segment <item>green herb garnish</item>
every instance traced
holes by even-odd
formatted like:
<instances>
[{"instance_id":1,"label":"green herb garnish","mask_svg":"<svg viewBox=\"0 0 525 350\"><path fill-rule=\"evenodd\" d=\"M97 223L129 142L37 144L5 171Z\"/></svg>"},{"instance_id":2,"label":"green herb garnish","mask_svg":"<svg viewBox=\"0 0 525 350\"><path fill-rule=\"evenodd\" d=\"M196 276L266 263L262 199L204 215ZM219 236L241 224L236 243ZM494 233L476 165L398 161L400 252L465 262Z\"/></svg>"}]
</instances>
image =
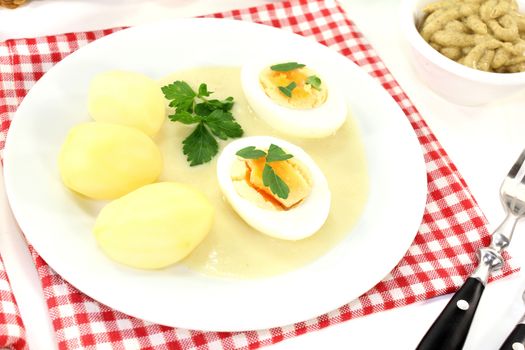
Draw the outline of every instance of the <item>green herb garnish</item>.
<instances>
[{"instance_id":1,"label":"green herb garnish","mask_svg":"<svg viewBox=\"0 0 525 350\"><path fill-rule=\"evenodd\" d=\"M295 89L297 85L295 82L291 82L288 86L285 87L281 86L278 87L281 92L288 97L291 97L293 89Z\"/></svg>"},{"instance_id":2,"label":"green herb garnish","mask_svg":"<svg viewBox=\"0 0 525 350\"><path fill-rule=\"evenodd\" d=\"M269 187L272 192L279 197L283 199L287 199L289 195L289 188L287 184L275 173L272 167L267 164L265 164L262 175L263 183L266 187Z\"/></svg>"},{"instance_id":3,"label":"green herb garnish","mask_svg":"<svg viewBox=\"0 0 525 350\"><path fill-rule=\"evenodd\" d=\"M241 149L235 154L245 159L257 159L266 156L266 152L261 150L257 150L255 146L248 146L248 147Z\"/></svg>"},{"instance_id":4,"label":"green herb garnish","mask_svg":"<svg viewBox=\"0 0 525 350\"><path fill-rule=\"evenodd\" d=\"M267 152L257 149L253 146L249 146L240 150L235 154L245 159L258 159L265 156L265 163L262 175L263 184L270 189L272 193L283 199L287 199L289 194L289 187L274 171L269 162L282 161L292 158L294 156L287 153L278 146L271 144Z\"/></svg>"},{"instance_id":5,"label":"green herb garnish","mask_svg":"<svg viewBox=\"0 0 525 350\"><path fill-rule=\"evenodd\" d=\"M210 161L218 152L218 144L216 138L224 140L231 138L236 138L243 135L243 131L241 127L235 120L231 112L234 102L233 97L229 97L224 100L212 99L207 99L213 92L208 91L207 85L203 83L199 85L198 92L195 92L185 81L176 81L173 83L162 87L162 91L166 99L170 100L169 106L175 108L175 113L168 116L171 121L178 122L188 125L193 124L198 124L194 130L187 138L183 140L183 153L187 156L187 160L191 166L199 165Z\"/></svg>"},{"instance_id":6,"label":"green herb garnish","mask_svg":"<svg viewBox=\"0 0 525 350\"><path fill-rule=\"evenodd\" d=\"M187 138L183 140L183 152L187 157L187 159L190 163L190 167L208 162L218 153L218 144L215 138L210 133L204 125L204 123L200 122L192 133Z\"/></svg>"},{"instance_id":7,"label":"green herb garnish","mask_svg":"<svg viewBox=\"0 0 525 350\"><path fill-rule=\"evenodd\" d=\"M304 67L306 65L295 62L286 62L288 63L283 63L274 65L269 68L274 71L285 72Z\"/></svg>"},{"instance_id":8,"label":"green herb garnish","mask_svg":"<svg viewBox=\"0 0 525 350\"><path fill-rule=\"evenodd\" d=\"M312 87L313 88L319 91L320 91L321 83L322 83L320 78L317 76L313 75L308 77L307 78L305 82L305 83L311 85Z\"/></svg>"},{"instance_id":9,"label":"green herb garnish","mask_svg":"<svg viewBox=\"0 0 525 350\"><path fill-rule=\"evenodd\" d=\"M288 154L278 146L274 145L276 144L271 144L268 150L268 152L266 156L266 162L268 163L276 161L283 161L289 159L293 157L293 156L294 155Z\"/></svg>"}]
</instances>

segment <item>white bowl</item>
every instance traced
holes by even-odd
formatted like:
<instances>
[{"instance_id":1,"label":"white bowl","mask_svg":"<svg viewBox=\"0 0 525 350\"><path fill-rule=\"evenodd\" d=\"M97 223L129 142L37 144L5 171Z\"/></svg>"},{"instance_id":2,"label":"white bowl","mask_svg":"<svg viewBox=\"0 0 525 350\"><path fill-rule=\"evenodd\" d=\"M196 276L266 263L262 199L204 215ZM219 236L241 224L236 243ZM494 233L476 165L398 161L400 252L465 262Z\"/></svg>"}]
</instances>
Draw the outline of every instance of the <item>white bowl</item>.
<instances>
[{"instance_id":1,"label":"white bowl","mask_svg":"<svg viewBox=\"0 0 525 350\"><path fill-rule=\"evenodd\" d=\"M517 73L493 73L476 70L462 65L446 57L431 47L421 36L417 30L416 23L422 17L421 8L427 4L436 0L402 0L400 15L402 29L407 40L410 45L415 68L419 76L432 90L446 99L457 104L473 106L485 104L513 94L525 88L525 72ZM524 13L525 0L519 0L520 10Z\"/></svg>"}]
</instances>

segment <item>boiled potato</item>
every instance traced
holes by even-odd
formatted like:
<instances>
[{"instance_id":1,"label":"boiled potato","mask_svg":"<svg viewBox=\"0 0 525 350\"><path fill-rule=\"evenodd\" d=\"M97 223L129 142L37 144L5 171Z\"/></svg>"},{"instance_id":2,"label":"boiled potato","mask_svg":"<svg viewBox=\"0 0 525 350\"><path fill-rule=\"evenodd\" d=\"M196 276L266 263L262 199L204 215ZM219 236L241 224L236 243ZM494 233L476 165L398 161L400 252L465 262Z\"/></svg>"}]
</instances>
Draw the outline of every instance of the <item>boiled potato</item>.
<instances>
[{"instance_id":1,"label":"boiled potato","mask_svg":"<svg viewBox=\"0 0 525 350\"><path fill-rule=\"evenodd\" d=\"M70 130L60 150L58 162L60 174L65 185L74 191L94 199L112 199L117 198L138 188L156 181L162 171L163 163L159 148L147 135L137 129L121 125L95 122L91 122L77 125Z\"/></svg>"},{"instance_id":2,"label":"boiled potato","mask_svg":"<svg viewBox=\"0 0 525 350\"><path fill-rule=\"evenodd\" d=\"M120 124L137 128L150 136L154 136L160 129L165 119L166 114L164 98L160 87L155 81L148 77L139 73L123 71L109 71L96 75L91 82L88 93L88 110L93 119L97 121Z\"/></svg>"},{"instance_id":3,"label":"boiled potato","mask_svg":"<svg viewBox=\"0 0 525 350\"><path fill-rule=\"evenodd\" d=\"M94 235L100 247L113 260L132 267L146 269L156 269L166 267L179 261L185 257L201 242L211 229L215 209L203 193L189 185L172 182L162 182L145 186L130 193L106 205L99 214L94 227Z\"/></svg>"}]
</instances>

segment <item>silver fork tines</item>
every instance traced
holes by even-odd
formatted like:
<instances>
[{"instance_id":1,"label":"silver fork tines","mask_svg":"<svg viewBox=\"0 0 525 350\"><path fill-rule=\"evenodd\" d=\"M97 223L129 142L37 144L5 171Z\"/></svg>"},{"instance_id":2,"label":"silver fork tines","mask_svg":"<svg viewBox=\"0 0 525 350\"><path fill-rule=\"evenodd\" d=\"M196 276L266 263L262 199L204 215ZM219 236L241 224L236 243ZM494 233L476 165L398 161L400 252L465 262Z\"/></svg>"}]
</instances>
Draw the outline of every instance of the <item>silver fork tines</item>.
<instances>
[{"instance_id":1,"label":"silver fork tines","mask_svg":"<svg viewBox=\"0 0 525 350\"><path fill-rule=\"evenodd\" d=\"M520 169L522 169L523 165L525 161L525 150L524 150L519 157L512 167L507 175L508 178L515 178L517 174L518 174Z\"/></svg>"},{"instance_id":2,"label":"silver fork tines","mask_svg":"<svg viewBox=\"0 0 525 350\"><path fill-rule=\"evenodd\" d=\"M500 191L501 200L507 213L508 214L520 217L525 215L525 150L524 150L512 167L502 184Z\"/></svg>"},{"instance_id":3,"label":"silver fork tines","mask_svg":"<svg viewBox=\"0 0 525 350\"><path fill-rule=\"evenodd\" d=\"M515 227L517 223L525 214L525 184L523 183L525 176L525 149L512 167L502 183L500 190L500 198L506 213L506 216L502 223L497 227L492 236L492 240L489 249L489 254L498 254L498 260L502 263L495 266L491 266L491 270L495 270L499 268L503 265L503 260L499 255L509 244Z\"/></svg>"}]
</instances>

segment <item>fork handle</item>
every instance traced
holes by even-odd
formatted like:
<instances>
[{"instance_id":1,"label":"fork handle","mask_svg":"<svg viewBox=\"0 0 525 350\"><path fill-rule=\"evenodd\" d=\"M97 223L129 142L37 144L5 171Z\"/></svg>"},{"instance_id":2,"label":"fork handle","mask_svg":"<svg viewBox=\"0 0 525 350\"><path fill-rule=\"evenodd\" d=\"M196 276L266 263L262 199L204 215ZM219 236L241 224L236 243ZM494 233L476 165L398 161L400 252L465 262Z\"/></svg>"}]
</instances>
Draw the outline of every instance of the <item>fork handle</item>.
<instances>
[{"instance_id":1,"label":"fork handle","mask_svg":"<svg viewBox=\"0 0 525 350\"><path fill-rule=\"evenodd\" d=\"M484 289L484 285L479 279L469 276L461 288L457 291L422 339L416 350L458 350L462 349L469 331L473 318Z\"/></svg>"},{"instance_id":2,"label":"fork handle","mask_svg":"<svg viewBox=\"0 0 525 350\"><path fill-rule=\"evenodd\" d=\"M512 332L508 336L505 341L500 348L500 350L508 350L525 349L525 324L521 323L516 325Z\"/></svg>"}]
</instances>

